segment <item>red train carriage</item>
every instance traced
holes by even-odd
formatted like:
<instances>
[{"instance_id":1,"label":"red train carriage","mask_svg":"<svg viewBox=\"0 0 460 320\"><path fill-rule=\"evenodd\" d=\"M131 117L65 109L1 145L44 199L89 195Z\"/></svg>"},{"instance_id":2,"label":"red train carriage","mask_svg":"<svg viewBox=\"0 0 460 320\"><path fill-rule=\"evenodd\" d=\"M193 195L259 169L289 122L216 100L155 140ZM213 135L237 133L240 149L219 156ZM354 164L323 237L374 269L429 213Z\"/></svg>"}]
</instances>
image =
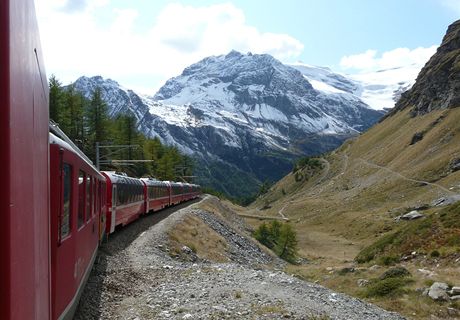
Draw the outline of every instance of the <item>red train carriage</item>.
<instances>
[{"instance_id":1,"label":"red train carriage","mask_svg":"<svg viewBox=\"0 0 460 320\"><path fill-rule=\"evenodd\" d=\"M138 218L142 214L146 213L145 206L144 183L139 179L138 179L115 173L110 171L103 171L102 174L106 177L107 185L107 211L106 232L110 233L114 232L116 226L121 225L125 225Z\"/></svg>"},{"instance_id":2,"label":"red train carriage","mask_svg":"<svg viewBox=\"0 0 460 320\"><path fill-rule=\"evenodd\" d=\"M100 220L105 214L105 179L85 156L75 146L71 146L70 139L66 142L50 133L50 189L51 229L51 269L52 319L71 319L75 311L81 294L94 262L100 238Z\"/></svg>"},{"instance_id":3,"label":"red train carriage","mask_svg":"<svg viewBox=\"0 0 460 320\"><path fill-rule=\"evenodd\" d=\"M200 188L198 185L194 184L186 184L187 186L186 200L189 200L197 198L200 194L201 193Z\"/></svg>"},{"instance_id":4,"label":"red train carriage","mask_svg":"<svg viewBox=\"0 0 460 320\"><path fill-rule=\"evenodd\" d=\"M145 184L146 192L146 212L153 211L157 211L162 209L170 205L170 189L168 184L164 182L155 179L147 178L141 178L142 182Z\"/></svg>"},{"instance_id":5,"label":"red train carriage","mask_svg":"<svg viewBox=\"0 0 460 320\"><path fill-rule=\"evenodd\" d=\"M193 184L192 185L192 195L193 199L194 199L200 196L201 192L201 187L199 185Z\"/></svg>"},{"instance_id":6,"label":"red train carriage","mask_svg":"<svg viewBox=\"0 0 460 320\"><path fill-rule=\"evenodd\" d=\"M164 181L169 185L170 191L170 197L171 197L170 201L170 205L175 205L183 201L184 201L184 196L183 198L184 192L184 184L180 182L178 182Z\"/></svg>"},{"instance_id":7,"label":"red train carriage","mask_svg":"<svg viewBox=\"0 0 460 320\"><path fill-rule=\"evenodd\" d=\"M0 164L2 171L2 179L0 189L0 319L50 319L51 306L50 293L50 270L48 182L48 89L37 27L33 0L1 0L0 5Z\"/></svg>"}]
</instances>

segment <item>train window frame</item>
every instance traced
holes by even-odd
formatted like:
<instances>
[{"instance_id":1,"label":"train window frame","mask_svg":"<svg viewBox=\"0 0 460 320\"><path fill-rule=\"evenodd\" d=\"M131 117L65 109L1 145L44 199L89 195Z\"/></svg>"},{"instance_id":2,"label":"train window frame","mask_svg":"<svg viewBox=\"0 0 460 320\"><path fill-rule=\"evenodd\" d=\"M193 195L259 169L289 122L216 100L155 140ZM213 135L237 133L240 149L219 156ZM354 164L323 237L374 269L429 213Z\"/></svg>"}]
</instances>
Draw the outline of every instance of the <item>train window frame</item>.
<instances>
[{"instance_id":1,"label":"train window frame","mask_svg":"<svg viewBox=\"0 0 460 320\"><path fill-rule=\"evenodd\" d=\"M85 198L86 214L85 221L87 224L90 220L92 216L91 212L92 204L91 198L92 178L90 175L87 175L86 179L85 190L86 197Z\"/></svg>"},{"instance_id":2,"label":"train window frame","mask_svg":"<svg viewBox=\"0 0 460 320\"><path fill-rule=\"evenodd\" d=\"M78 186L77 191L78 206L77 217L77 226L78 230L80 230L84 227L86 219L85 220L86 198L85 192L86 190L86 172L81 169L80 168L77 183ZM81 186L83 183L83 187Z\"/></svg>"},{"instance_id":3,"label":"train window frame","mask_svg":"<svg viewBox=\"0 0 460 320\"><path fill-rule=\"evenodd\" d=\"M96 178L94 178L93 183L93 217L95 216L98 211L97 208L98 196L97 194L98 190L98 186Z\"/></svg>"},{"instance_id":4,"label":"train window frame","mask_svg":"<svg viewBox=\"0 0 460 320\"><path fill-rule=\"evenodd\" d=\"M61 213L59 221L59 241L60 243L67 239L71 237L72 231L72 212L73 202L72 198L73 184L73 167L71 164L64 162L62 168L62 192ZM63 232L65 223L64 223L67 219L67 233ZM68 187L68 191L66 194L66 185ZM68 168L68 171L65 169Z\"/></svg>"}]
</instances>

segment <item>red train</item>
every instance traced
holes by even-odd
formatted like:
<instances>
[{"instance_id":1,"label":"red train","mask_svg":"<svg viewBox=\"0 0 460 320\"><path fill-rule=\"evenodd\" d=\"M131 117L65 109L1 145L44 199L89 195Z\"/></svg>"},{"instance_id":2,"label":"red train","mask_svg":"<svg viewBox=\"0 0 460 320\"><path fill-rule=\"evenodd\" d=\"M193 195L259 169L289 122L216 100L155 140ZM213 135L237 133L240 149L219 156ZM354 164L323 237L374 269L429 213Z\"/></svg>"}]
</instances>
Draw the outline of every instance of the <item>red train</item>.
<instances>
[{"instance_id":1,"label":"red train","mask_svg":"<svg viewBox=\"0 0 460 320\"><path fill-rule=\"evenodd\" d=\"M186 201L197 198L200 194L200 187L191 183L166 182L150 179L139 179L110 171L99 172L92 163L65 135L56 125L50 125L50 169L51 249L51 291L52 319L65 319L73 316L81 294L94 262L100 241L119 227L129 224L144 214L156 211Z\"/></svg>"},{"instance_id":2,"label":"red train","mask_svg":"<svg viewBox=\"0 0 460 320\"><path fill-rule=\"evenodd\" d=\"M164 182L152 179L138 179L122 174L109 171L99 172L92 163L55 124L50 124L50 139L49 143L50 157L49 179L50 183L50 209L51 219L50 223L51 257L51 295L52 319L66 319L72 317L78 304L79 299L94 263L100 241L119 227L126 225L139 218L141 215L197 198L201 193L199 185L174 182Z\"/></svg>"},{"instance_id":3,"label":"red train","mask_svg":"<svg viewBox=\"0 0 460 320\"><path fill-rule=\"evenodd\" d=\"M198 197L201 188L197 185L132 178L112 172L99 172L85 155L54 125L49 125L48 110L48 89L35 17L34 0L2 0L0 4L0 152L0 165L3 171L0 192L0 319L71 319L78 304L79 299L94 262L100 241L118 226L126 225L143 214Z\"/></svg>"}]
</instances>

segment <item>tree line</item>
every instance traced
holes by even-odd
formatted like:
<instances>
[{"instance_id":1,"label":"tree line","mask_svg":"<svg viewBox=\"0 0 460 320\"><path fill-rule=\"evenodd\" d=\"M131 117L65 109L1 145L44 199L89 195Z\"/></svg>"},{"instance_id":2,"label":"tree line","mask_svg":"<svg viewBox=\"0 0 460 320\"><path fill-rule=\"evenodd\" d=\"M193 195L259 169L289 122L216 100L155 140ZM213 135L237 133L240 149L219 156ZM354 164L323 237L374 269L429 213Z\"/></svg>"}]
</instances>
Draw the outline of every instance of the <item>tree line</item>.
<instances>
[{"instance_id":1,"label":"tree line","mask_svg":"<svg viewBox=\"0 0 460 320\"><path fill-rule=\"evenodd\" d=\"M101 88L96 88L92 93L90 99L86 98L71 85L65 87L54 75L49 80L49 105L50 119L57 123L66 134L92 161L96 164L96 141L101 145L132 145L136 147L126 148L100 149L100 159L105 160L113 159L122 160L154 160L150 162L145 162L133 164L126 166L114 163L101 165L101 170L113 170L126 172L130 175L139 177L144 176L151 176L161 180L171 180L180 181L183 176L192 176L193 166L193 160L179 151L176 147L163 145L157 137L153 138L147 137L138 130L136 118L133 114L118 114L113 118L109 116L107 103L103 100Z\"/></svg>"}]
</instances>

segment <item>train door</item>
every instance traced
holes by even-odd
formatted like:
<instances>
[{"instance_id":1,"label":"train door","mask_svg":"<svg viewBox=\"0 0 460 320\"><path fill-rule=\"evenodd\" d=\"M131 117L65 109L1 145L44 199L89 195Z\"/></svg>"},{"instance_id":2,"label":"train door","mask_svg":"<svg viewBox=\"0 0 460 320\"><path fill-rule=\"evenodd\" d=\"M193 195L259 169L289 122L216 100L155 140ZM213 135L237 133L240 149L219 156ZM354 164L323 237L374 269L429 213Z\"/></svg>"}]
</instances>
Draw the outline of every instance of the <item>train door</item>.
<instances>
[{"instance_id":1,"label":"train door","mask_svg":"<svg viewBox=\"0 0 460 320\"><path fill-rule=\"evenodd\" d=\"M115 184L113 184L112 189L112 203L111 222L111 228L110 233L114 232L116 223L116 214L117 196L117 185Z\"/></svg>"},{"instance_id":2,"label":"train door","mask_svg":"<svg viewBox=\"0 0 460 320\"><path fill-rule=\"evenodd\" d=\"M76 234L77 232L75 215L76 211L77 200L74 196L78 187L76 182L78 173L78 166L75 166L73 159L56 145L51 145L50 170L51 200L52 224L52 256L53 318L57 318L69 310L68 305L73 298L77 287L75 280L75 268L74 263L76 255Z\"/></svg>"}]
</instances>

